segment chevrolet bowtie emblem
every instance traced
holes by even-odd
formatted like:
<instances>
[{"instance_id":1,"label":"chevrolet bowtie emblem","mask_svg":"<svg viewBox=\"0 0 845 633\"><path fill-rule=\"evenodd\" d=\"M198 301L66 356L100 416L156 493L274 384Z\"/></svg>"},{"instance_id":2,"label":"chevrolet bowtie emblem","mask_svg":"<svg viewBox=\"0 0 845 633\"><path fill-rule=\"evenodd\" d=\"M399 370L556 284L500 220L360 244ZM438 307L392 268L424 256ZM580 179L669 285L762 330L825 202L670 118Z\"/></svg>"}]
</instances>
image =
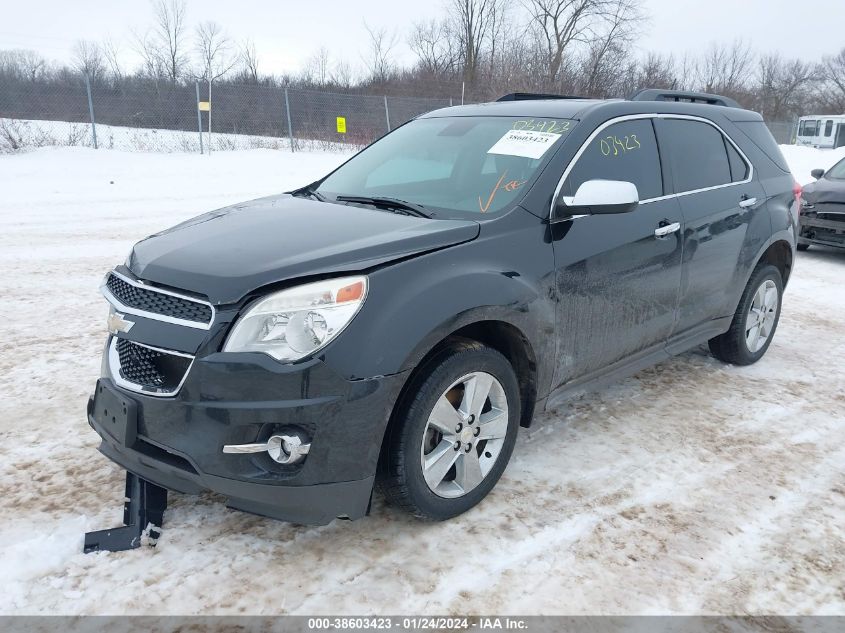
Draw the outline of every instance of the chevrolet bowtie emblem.
<instances>
[{"instance_id":1,"label":"chevrolet bowtie emblem","mask_svg":"<svg viewBox=\"0 0 845 633\"><path fill-rule=\"evenodd\" d=\"M108 329L111 334L128 333L134 325L134 322L124 319L124 315L114 311L109 314L107 322Z\"/></svg>"}]
</instances>

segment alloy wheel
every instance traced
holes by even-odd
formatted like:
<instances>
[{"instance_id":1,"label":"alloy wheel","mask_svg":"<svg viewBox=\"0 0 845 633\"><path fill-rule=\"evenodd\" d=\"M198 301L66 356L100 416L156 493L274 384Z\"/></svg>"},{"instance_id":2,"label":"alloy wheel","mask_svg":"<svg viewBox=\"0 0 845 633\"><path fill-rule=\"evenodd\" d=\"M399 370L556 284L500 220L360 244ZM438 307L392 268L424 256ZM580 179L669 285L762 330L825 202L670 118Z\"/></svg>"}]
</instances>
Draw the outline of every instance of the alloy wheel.
<instances>
[{"instance_id":1,"label":"alloy wheel","mask_svg":"<svg viewBox=\"0 0 845 633\"><path fill-rule=\"evenodd\" d=\"M423 475L430 490L440 497L451 498L461 497L480 485L497 460L505 442L509 422L507 398L503 386L493 375L483 372L473 372L460 378L448 387L438 399L430 414L424 431L420 454Z\"/></svg>"},{"instance_id":2,"label":"alloy wheel","mask_svg":"<svg viewBox=\"0 0 845 633\"><path fill-rule=\"evenodd\" d=\"M749 351L754 354L764 347L771 333L776 320L779 304L778 290L776 284L770 279L766 279L758 288L754 295L746 320L745 327L746 345Z\"/></svg>"}]
</instances>

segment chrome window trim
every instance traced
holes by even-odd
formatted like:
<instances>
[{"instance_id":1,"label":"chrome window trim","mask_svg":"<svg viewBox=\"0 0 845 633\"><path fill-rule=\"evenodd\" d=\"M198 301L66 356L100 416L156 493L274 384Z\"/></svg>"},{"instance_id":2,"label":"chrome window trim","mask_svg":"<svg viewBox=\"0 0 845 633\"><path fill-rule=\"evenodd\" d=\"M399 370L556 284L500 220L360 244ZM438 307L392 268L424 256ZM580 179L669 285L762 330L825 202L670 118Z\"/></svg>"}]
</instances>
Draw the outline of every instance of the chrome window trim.
<instances>
[{"instance_id":1,"label":"chrome window trim","mask_svg":"<svg viewBox=\"0 0 845 633\"><path fill-rule=\"evenodd\" d=\"M100 286L100 291L108 302L121 312L160 321L198 329L209 330L214 322L216 315L215 307L209 302L166 290L129 278L113 269L106 274ZM112 274L127 283L137 288L171 296L184 300L208 306L211 311L211 320L207 323L192 321L146 311L124 305L120 300L111 293L107 286L108 276Z\"/></svg>"},{"instance_id":2,"label":"chrome window trim","mask_svg":"<svg viewBox=\"0 0 845 633\"><path fill-rule=\"evenodd\" d=\"M175 389L170 391L145 389L143 386L125 379L120 374L120 362L118 353L116 347L119 337L113 335L109 343L108 360L109 372L113 381L119 386L125 389L133 392L156 397L172 397L178 394L192 368L196 356L188 354L144 344L128 339L133 344L159 352L191 359L191 361L185 371L184 375Z\"/></svg>"},{"instance_id":3,"label":"chrome window trim","mask_svg":"<svg viewBox=\"0 0 845 633\"><path fill-rule=\"evenodd\" d=\"M593 132L580 147L565 169L555 189L550 208L549 219L553 218L555 203L559 197L563 185L578 160L597 136L605 129L613 124L629 120L656 119L677 119L699 121L710 125L720 132L731 144L736 150L748 168L747 176L744 180L693 190L688 190L642 200L638 204L645 204L738 185L747 184L753 180L754 166L743 151L731 137L716 123L706 118L694 115L646 113L646 114L626 115L610 119L598 127ZM574 220L588 215L573 215L568 218ZM660 150L659 141L655 138L659 152Z\"/></svg>"}]
</instances>

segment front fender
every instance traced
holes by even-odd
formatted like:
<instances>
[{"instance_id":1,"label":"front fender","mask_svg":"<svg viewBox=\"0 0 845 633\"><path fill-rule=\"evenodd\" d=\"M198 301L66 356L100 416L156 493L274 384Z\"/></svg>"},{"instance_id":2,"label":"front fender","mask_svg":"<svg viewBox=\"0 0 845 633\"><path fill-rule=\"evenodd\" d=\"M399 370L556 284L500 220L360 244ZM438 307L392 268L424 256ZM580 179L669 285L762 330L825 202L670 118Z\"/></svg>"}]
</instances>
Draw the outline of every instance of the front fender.
<instances>
[{"instance_id":1,"label":"front fender","mask_svg":"<svg viewBox=\"0 0 845 633\"><path fill-rule=\"evenodd\" d=\"M368 297L360 312L342 335L325 352L325 361L343 376L355 379L398 373L415 367L422 357L440 341L462 327L481 321L502 321L518 329L530 343L538 361L537 386L540 394L545 393L551 379L547 360L555 358L555 306L553 290L554 268L552 247L544 240L545 227L537 221L517 230L495 231L472 242L420 256L371 272Z\"/></svg>"}]
</instances>

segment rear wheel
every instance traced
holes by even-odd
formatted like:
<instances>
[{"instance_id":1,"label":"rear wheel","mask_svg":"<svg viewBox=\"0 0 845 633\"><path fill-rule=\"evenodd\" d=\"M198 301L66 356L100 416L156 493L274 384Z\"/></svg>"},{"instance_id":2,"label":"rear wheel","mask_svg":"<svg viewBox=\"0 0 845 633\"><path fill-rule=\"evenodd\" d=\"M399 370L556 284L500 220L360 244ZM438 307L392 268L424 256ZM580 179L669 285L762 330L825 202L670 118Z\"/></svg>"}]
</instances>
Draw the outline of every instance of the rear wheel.
<instances>
[{"instance_id":1,"label":"rear wheel","mask_svg":"<svg viewBox=\"0 0 845 633\"><path fill-rule=\"evenodd\" d=\"M444 520L466 511L482 500L495 485L505 468L512 452L518 429L520 408L518 382L512 367L505 357L493 349L472 341L461 341L437 354L427 365L403 403L404 408L390 426L379 470L379 486L388 502L404 509L423 519Z\"/></svg>"},{"instance_id":2,"label":"rear wheel","mask_svg":"<svg viewBox=\"0 0 845 633\"><path fill-rule=\"evenodd\" d=\"M778 269L771 265L765 265L758 268L750 279L737 308L730 329L726 333L709 340L709 347L714 356L725 362L740 365L748 365L754 363L764 355L772 341L779 320L783 288L781 275Z\"/></svg>"}]
</instances>

